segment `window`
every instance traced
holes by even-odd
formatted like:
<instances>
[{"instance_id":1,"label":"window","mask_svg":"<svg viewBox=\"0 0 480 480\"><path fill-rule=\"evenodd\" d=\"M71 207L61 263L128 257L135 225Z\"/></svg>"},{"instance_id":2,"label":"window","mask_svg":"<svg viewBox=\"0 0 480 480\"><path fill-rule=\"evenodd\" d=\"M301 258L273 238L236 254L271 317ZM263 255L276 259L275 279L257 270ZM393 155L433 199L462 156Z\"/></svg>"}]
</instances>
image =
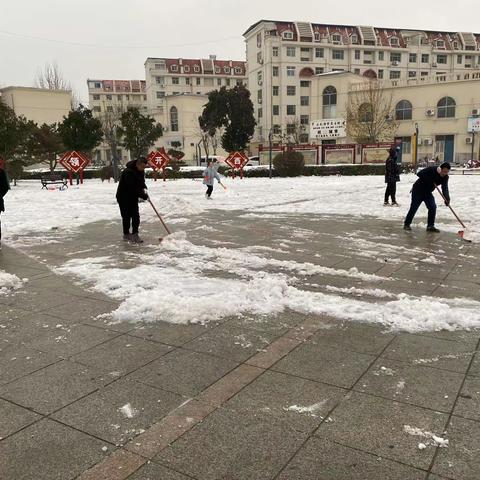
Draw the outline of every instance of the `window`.
<instances>
[{"instance_id":1,"label":"window","mask_svg":"<svg viewBox=\"0 0 480 480\"><path fill-rule=\"evenodd\" d=\"M172 106L170 110L170 128L172 132L176 132L179 131L178 115L178 111L176 107Z\"/></svg>"},{"instance_id":2,"label":"window","mask_svg":"<svg viewBox=\"0 0 480 480\"><path fill-rule=\"evenodd\" d=\"M437 55L437 63L440 64L447 64L447 55L443 54L441 55Z\"/></svg>"},{"instance_id":3,"label":"window","mask_svg":"<svg viewBox=\"0 0 480 480\"><path fill-rule=\"evenodd\" d=\"M401 100L401 101L397 103L395 110L395 119L400 121L405 120L412 120L412 105L409 101L405 100Z\"/></svg>"},{"instance_id":4,"label":"window","mask_svg":"<svg viewBox=\"0 0 480 480\"><path fill-rule=\"evenodd\" d=\"M228 66L224 67L224 71L226 74L230 74L230 69L231 71L230 67L226 67Z\"/></svg>"},{"instance_id":5,"label":"window","mask_svg":"<svg viewBox=\"0 0 480 480\"><path fill-rule=\"evenodd\" d=\"M356 34L352 34L350 38L352 44L358 44L358 36Z\"/></svg>"},{"instance_id":6,"label":"window","mask_svg":"<svg viewBox=\"0 0 480 480\"><path fill-rule=\"evenodd\" d=\"M156 79L156 83L158 84L162 84L162 86L165 82L165 79L166 78L157 76Z\"/></svg>"},{"instance_id":7,"label":"window","mask_svg":"<svg viewBox=\"0 0 480 480\"><path fill-rule=\"evenodd\" d=\"M172 77L172 84L175 85L179 85L180 83L179 77Z\"/></svg>"},{"instance_id":8,"label":"window","mask_svg":"<svg viewBox=\"0 0 480 480\"><path fill-rule=\"evenodd\" d=\"M415 78L417 76L417 72L415 71L409 71L408 74L409 78Z\"/></svg>"},{"instance_id":9,"label":"window","mask_svg":"<svg viewBox=\"0 0 480 480\"><path fill-rule=\"evenodd\" d=\"M191 85L191 79L187 77L186 79L185 77L185 81L186 85Z\"/></svg>"},{"instance_id":10,"label":"window","mask_svg":"<svg viewBox=\"0 0 480 480\"><path fill-rule=\"evenodd\" d=\"M272 50L272 56L274 57L278 57L279 55L279 47L273 47Z\"/></svg>"},{"instance_id":11,"label":"window","mask_svg":"<svg viewBox=\"0 0 480 480\"><path fill-rule=\"evenodd\" d=\"M311 48L303 48L302 46L301 51L301 61L310 61Z\"/></svg>"},{"instance_id":12,"label":"window","mask_svg":"<svg viewBox=\"0 0 480 480\"><path fill-rule=\"evenodd\" d=\"M216 74L220 74L221 72L221 68L218 66L215 67L215 72Z\"/></svg>"},{"instance_id":13,"label":"window","mask_svg":"<svg viewBox=\"0 0 480 480\"><path fill-rule=\"evenodd\" d=\"M378 53L378 57L379 61L384 61L384 53L383 51L379 51Z\"/></svg>"},{"instance_id":14,"label":"window","mask_svg":"<svg viewBox=\"0 0 480 480\"><path fill-rule=\"evenodd\" d=\"M454 118L456 111L456 103L454 99L450 97L444 97L437 103L437 118Z\"/></svg>"},{"instance_id":15,"label":"window","mask_svg":"<svg viewBox=\"0 0 480 480\"><path fill-rule=\"evenodd\" d=\"M335 118L336 116L337 94L337 90L332 86L327 86L323 91L322 97L323 105L323 118Z\"/></svg>"},{"instance_id":16,"label":"window","mask_svg":"<svg viewBox=\"0 0 480 480\"><path fill-rule=\"evenodd\" d=\"M199 73L200 71L200 67L198 65L194 65L194 71L195 73Z\"/></svg>"},{"instance_id":17,"label":"window","mask_svg":"<svg viewBox=\"0 0 480 480\"><path fill-rule=\"evenodd\" d=\"M229 78L227 78L226 81L226 86L230 86L231 84L231 82ZM199 79L197 79L197 82L198 84L198 80L201 80Z\"/></svg>"},{"instance_id":18,"label":"window","mask_svg":"<svg viewBox=\"0 0 480 480\"><path fill-rule=\"evenodd\" d=\"M445 41L443 40L436 40L436 47L439 48L444 49L445 47Z\"/></svg>"},{"instance_id":19,"label":"window","mask_svg":"<svg viewBox=\"0 0 480 480\"><path fill-rule=\"evenodd\" d=\"M262 108L258 108L257 115L259 119L263 117L263 110Z\"/></svg>"},{"instance_id":20,"label":"window","mask_svg":"<svg viewBox=\"0 0 480 480\"><path fill-rule=\"evenodd\" d=\"M305 144L309 142L309 135L305 133L301 133L299 136L299 142Z\"/></svg>"},{"instance_id":21,"label":"window","mask_svg":"<svg viewBox=\"0 0 480 480\"><path fill-rule=\"evenodd\" d=\"M283 38L287 40L293 40L294 36L293 32L291 31L284 31L282 35Z\"/></svg>"},{"instance_id":22,"label":"window","mask_svg":"<svg viewBox=\"0 0 480 480\"><path fill-rule=\"evenodd\" d=\"M257 53L257 62L258 64L262 64L263 63L262 60L262 53L261 51Z\"/></svg>"},{"instance_id":23,"label":"window","mask_svg":"<svg viewBox=\"0 0 480 480\"><path fill-rule=\"evenodd\" d=\"M422 71L421 74L422 77L425 77L429 75L429 72Z\"/></svg>"},{"instance_id":24,"label":"window","mask_svg":"<svg viewBox=\"0 0 480 480\"><path fill-rule=\"evenodd\" d=\"M296 86L286 86L287 96L295 96L296 94Z\"/></svg>"},{"instance_id":25,"label":"window","mask_svg":"<svg viewBox=\"0 0 480 480\"><path fill-rule=\"evenodd\" d=\"M365 123L372 122L373 120L373 109L371 104L367 103L363 103L359 108L359 122Z\"/></svg>"},{"instance_id":26,"label":"window","mask_svg":"<svg viewBox=\"0 0 480 480\"><path fill-rule=\"evenodd\" d=\"M422 54L421 58L421 62L424 63L429 63L429 58L430 58L429 54Z\"/></svg>"},{"instance_id":27,"label":"window","mask_svg":"<svg viewBox=\"0 0 480 480\"><path fill-rule=\"evenodd\" d=\"M287 115L296 115L296 105L287 105Z\"/></svg>"},{"instance_id":28,"label":"window","mask_svg":"<svg viewBox=\"0 0 480 480\"><path fill-rule=\"evenodd\" d=\"M273 105L272 108L272 113L274 116L278 116L280 113L280 109L279 105Z\"/></svg>"},{"instance_id":29,"label":"window","mask_svg":"<svg viewBox=\"0 0 480 480\"><path fill-rule=\"evenodd\" d=\"M309 125L309 116L307 115L301 115L300 118L300 124L303 125Z\"/></svg>"},{"instance_id":30,"label":"window","mask_svg":"<svg viewBox=\"0 0 480 480\"><path fill-rule=\"evenodd\" d=\"M383 79L384 77L384 71L385 70L382 69L378 70L378 77L379 79Z\"/></svg>"},{"instance_id":31,"label":"window","mask_svg":"<svg viewBox=\"0 0 480 480\"><path fill-rule=\"evenodd\" d=\"M190 71L190 66L186 65L185 67L184 65L184 71L185 73L189 73Z\"/></svg>"},{"instance_id":32,"label":"window","mask_svg":"<svg viewBox=\"0 0 480 480\"><path fill-rule=\"evenodd\" d=\"M315 31L314 37L315 41L318 41L316 42L320 41L321 37L320 38L320 33L316 32Z\"/></svg>"},{"instance_id":33,"label":"window","mask_svg":"<svg viewBox=\"0 0 480 480\"><path fill-rule=\"evenodd\" d=\"M201 79L202 78L198 77L196 79L196 84L197 86L201 85Z\"/></svg>"},{"instance_id":34,"label":"window","mask_svg":"<svg viewBox=\"0 0 480 480\"><path fill-rule=\"evenodd\" d=\"M96 94L94 95L93 96L93 100L100 100L100 95Z\"/></svg>"},{"instance_id":35,"label":"window","mask_svg":"<svg viewBox=\"0 0 480 480\"><path fill-rule=\"evenodd\" d=\"M272 95L275 96L279 96L279 87L277 86L273 86L272 89Z\"/></svg>"},{"instance_id":36,"label":"window","mask_svg":"<svg viewBox=\"0 0 480 480\"><path fill-rule=\"evenodd\" d=\"M360 75L360 70L359 68L355 68L354 70L354 74L359 75Z\"/></svg>"},{"instance_id":37,"label":"window","mask_svg":"<svg viewBox=\"0 0 480 480\"><path fill-rule=\"evenodd\" d=\"M262 44L262 35L263 34L259 33L257 35L257 47L260 47Z\"/></svg>"},{"instance_id":38,"label":"window","mask_svg":"<svg viewBox=\"0 0 480 480\"><path fill-rule=\"evenodd\" d=\"M178 66L176 65L172 65L171 67L171 71L173 72L177 72L178 70Z\"/></svg>"},{"instance_id":39,"label":"window","mask_svg":"<svg viewBox=\"0 0 480 480\"><path fill-rule=\"evenodd\" d=\"M324 58L324 49L322 48L315 48L315 57L318 58Z\"/></svg>"},{"instance_id":40,"label":"window","mask_svg":"<svg viewBox=\"0 0 480 480\"><path fill-rule=\"evenodd\" d=\"M164 98L165 96L165 92L163 91L157 91L156 93L156 97L157 99Z\"/></svg>"},{"instance_id":41,"label":"window","mask_svg":"<svg viewBox=\"0 0 480 480\"><path fill-rule=\"evenodd\" d=\"M130 96L128 94L126 96L125 94L125 98L128 102L130 98Z\"/></svg>"},{"instance_id":42,"label":"window","mask_svg":"<svg viewBox=\"0 0 480 480\"><path fill-rule=\"evenodd\" d=\"M343 60L344 58L344 51L342 50L332 50L332 59L337 60Z\"/></svg>"},{"instance_id":43,"label":"window","mask_svg":"<svg viewBox=\"0 0 480 480\"><path fill-rule=\"evenodd\" d=\"M239 79L236 80L236 84L237 86L241 86L243 85L243 81Z\"/></svg>"},{"instance_id":44,"label":"window","mask_svg":"<svg viewBox=\"0 0 480 480\"><path fill-rule=\"evenodd\" d=\"M300 98L300 102L301 106L309 106L309 96L301 96Z\"/></svg>"},{"instance_id":45,"label":"window","mask_svg":"<svg viewBox=\"0 0 480 480\"><path fill-rule=\"evenodd\" d=\"M109 112L113 112L113 106L107 106L106 110Z\"/></svg>"},{"instance_id":46,"label":"window","mask_svg":"<svg viewBox=\"0 0 480 480\"><path fill-rule=\"evenodd\" d=\"M295 57L296 55L296 48L294 47L287 47L286 50L286 56L289 57Z\"/></svg>"},{"instance_id":47,"label":"window","mask_svg":"<svg viewBox=\"0 0 480 480\"><path fill-rule=\"evenodd\" d=\"M94 106L93 109L94 112L101 112L101 107L99 106Z\"/></svg>"},{"instance_id":48,"label":"window","mask_svg":"<svg viewBox=\"0 0 480 480\"><path fill-rule=\"evenodd\" d=\"M293 66L288 66L287 68L286 66L287 76L293 77L294 75L295 77L295 67Z\"/></svg>"},{"instance_id":49,"label":"window","mask_svg":"<svg viewBox=\"0 0 480 480\"><path fill-rule=\"evenodd\" d=\"M456 51L457 50L459 49L459 45L458 41L454 41L453 43L453 47Z\"/></svg>"},{"instance_id":50,"label":"window","mask_svg":"<svg viewBox=\"0 0 480 480\"><path fill-rule=\"evenodd\" d=\"M315 73L316 75L323 74L324 72L324 68L322 67L315 67Z\"/></svg>"},{"instance_id":51,"label":"window","mask_svg":"<svg viewBox=\"0 0 480 480\"><path fill-rule=\"evenodd\" d=\"M361 51L359 50L355 50L354 56L355 60L360 60L361 56Z\"/></svg>"},{"instance_id":52,"label":"window","mask_svg":"<svg viewBox=\"0 0 480 480\"><path fill-rule=\"evenodd\" d=\"M390 55L390 60L392 63L397 62L395 63L400 63L401 61L401 53L392 52Z\"/></svg>"},{"instance_id":53,"label":"window","mask_svg":"<svg viewBox=\"0 0 480 480\"><path fill-rule=\"evenodd\" d=\"M242 68L240 67L235 67L235 69L234 70L236 75L241 75L242 73Z\"/></svg>"},{"instance_id":54,"label":"window","mask_svg":"<svg viewBox=\"0 0 480 480\"><path fill-rule=\"evenodd\" d=\"M300 82L300 86L303 88L309 88L311 83L312 82L303 80Z\"/></svg>"},{"instance_id":55,"label":"window","mask_svg":"<svg viewBox=\"0 0 480 480\"><path fill-rule=\"evenodd\" d=\"M147 95L143 95L143 100L146 101L147 101Z\"/></svg>"},{"instance_id":56,"label":"window","mask_svg":"<svg viewBox=\"0 0 480 480\"><path fill-rule=\"evenodd\" d=\"M339 34L333 34L332 36L332 40L334 44L338 44L342 43L342 36Z\"/></svg>"},{"instance_id":57,"label":"window","mask_svg":"<svg viewBox=\"0 0 480 480\"><path fill-rule=\"evenodd\" d=\"M99 82L94 82L94 88L96 89L100 89L101 87L101 83Z\"/></svg>"},{"instance_id":58,"label":"window","mask_svg":"<svg viewBox=\"0 0 480 480\"><path fill-rule=\"evenodd\" d=\"M274 77L278 77L279 75L279 67L277 66L273 66L272 69L272 76Z\"/></svg>"},{"instance_id":59,"label":"window","mask_svg":"<svg viewBox=\"0 0 480 480\"><path fill-rule=\"evenodd\" d=\"M222 80L221 78L217 78L217 85L220 86L222 85Z\"/></svg>"},{"instance_id":60,"label":"window","mask_svg":"<svg viewBox=\"0 0 480 480\"><path fill-rule=\"evenodd\" d=\"M409 63L416 63L417 61L417 54L415 53L410 53L409 56Z\"/></svg>"},{"instance_id":61,"label":"window","mask_svg":"<svg viewBox=\"0 0 480 480\"><path fill-rule=\"evenodd\" d=\"M281 129L280 125L276 124L274 124L273 127L273 134L279 135L280 133L281 135Z\"/></svg>"},{"instance_id":62,"label":"window","mask_svg":"<svg viewBox=\"0 0 480 480\"><path fill-rule=\"evenodd\" d=\"M401 75L401 72L399 71L392 71L394 70L390 71L390 79L400 79Z\"/></svg>"},{"instance_id":63,"label":"window","mask_svg":"<svg viewBox=\"0 0 480 480\"><path fill-rule=\"evenodd\" d=\"M257 97L258 103L262 103L263 98L263 94L262 90L258 90L257 93Z\"/></svg>"},{"instance_id":64,"label":"window","mask_svg":"<svg viewBox=\"0 0 480 480\"><path fill-rule=\"evenodd\" d=\"M390 40L390 45L393 46L399 46L399 39L396 37L391 37Z\"/></svg>"},{"instance_id":65,"label":"window","mask_svg":"<svg viewBox=\"0 0 480 480\"><path fill-rule=\"evenodd\" d=\"M106 97L107 100L112 100L112 95L111 94L107 94Z\"/></svg>"}]
</instances>

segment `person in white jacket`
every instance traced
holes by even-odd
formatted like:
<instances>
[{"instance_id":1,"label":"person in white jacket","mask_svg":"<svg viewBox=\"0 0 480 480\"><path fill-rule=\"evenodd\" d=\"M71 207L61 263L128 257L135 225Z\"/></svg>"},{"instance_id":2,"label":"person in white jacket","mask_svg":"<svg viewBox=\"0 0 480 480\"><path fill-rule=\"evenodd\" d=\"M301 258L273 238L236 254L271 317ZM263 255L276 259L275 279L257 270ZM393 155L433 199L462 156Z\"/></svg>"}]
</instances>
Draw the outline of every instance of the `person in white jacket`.
<instances>
[{"instance_id":1,"label":"person in white jacket","mask_svg":"<svg viewBox=\"0 0 480 480\"><path fill-rule=\"evenodd\" d=\"M207 186L206 197L209 200L213 191L214 182L215 178L221 185L221 180L219 175L211 160L207 161L207 166L203 173L203 183Z\"/></svg>"}]
</instances>

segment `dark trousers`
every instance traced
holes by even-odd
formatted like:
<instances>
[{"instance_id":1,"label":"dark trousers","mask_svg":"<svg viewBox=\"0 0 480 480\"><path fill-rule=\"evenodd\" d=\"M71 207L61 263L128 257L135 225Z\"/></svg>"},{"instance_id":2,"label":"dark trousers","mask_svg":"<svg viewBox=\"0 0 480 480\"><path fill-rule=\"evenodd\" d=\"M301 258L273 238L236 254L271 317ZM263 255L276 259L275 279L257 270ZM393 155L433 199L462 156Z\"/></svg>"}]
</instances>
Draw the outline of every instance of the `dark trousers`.
<instances>
[{"instance_id":1,"label":"dark trousers","mask_svg":"<svg viewBox=\"0 0 480 480\"><path fill-rule=\"evenodd\" d=\"M132 234L138 233L140 222L139 208L138 203L128 204L119 203L120 210L122 218L123 230L124 235L130 234L130 224L132 227Z\"/></svg>"},{"instance_id":2,"label":"dark trousers","mask_svg":"<svg viewBox=\"0 0 480 480\"><path fill-rule=\"evenodd\" d=\"M405 220L405 225L410 225L416 213L422 202L424 202L428 210L428 226L432 228L435 224L436 210L436 203L433 194L430 192L421 192L412 191L412 196L411 205L408 213Z\"/></svg>"},{"instance_id":3,"label":"dark trousers","mask_svg":"<svg viewBox=\"0 0 480 480\"><path fill-rule=\"evenodd\" d=\"M209 198L210 197L213 191L213 185L208 185L207 188L206 194Z\"/></svg>"},{"instance_id":4,"label":"dark trousers","mask_svg":"<svg viewBox=\"0 0 480 480\"><path fill-rule=\"evenodd\" d=\"M390 196L392 200L392 203L396 203L396 182L387 182L387 185L385 193L385 198L384 202L387 204Z\"/></svg>"}]
</instances>

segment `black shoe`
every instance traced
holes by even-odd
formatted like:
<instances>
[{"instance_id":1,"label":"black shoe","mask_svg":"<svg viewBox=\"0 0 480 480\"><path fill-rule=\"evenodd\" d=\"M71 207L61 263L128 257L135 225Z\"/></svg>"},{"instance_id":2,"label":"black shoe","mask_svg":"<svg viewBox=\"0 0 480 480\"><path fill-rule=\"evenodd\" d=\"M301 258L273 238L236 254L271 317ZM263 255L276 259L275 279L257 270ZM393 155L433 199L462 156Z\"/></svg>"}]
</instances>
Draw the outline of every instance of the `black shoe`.
<instances>
[{"instance_id":1,"label":"black shoe","mask_svg":"<svg viewBox=\"0 0 480 480\"><path fill-rule=\"evenodd\" d=\"M412 230L410 226L411 225L404 225L403 229L407 231L411 231Z\"/></svg>"},{"instance_id":2,"label":"black shoe","mask_svg":"<svg viewBox=\"0 0 480 480\"><path fill-rule=\"evenodd\" d=\"M433 226L428 226L426 230L428 232L439 233L440 231L440 230Z\"/></svg>"},{"instance_id":3,"label":"black shoe","mask_svg":"<svg viewBox=\"0 0 480 480\"><path fill-rule=\"evenodd\" d=\"M144 242L143 239L140 238L138 233L136 233L131 235L131 242L136 244L140 244Z\"/></svg>"}]
</instances>

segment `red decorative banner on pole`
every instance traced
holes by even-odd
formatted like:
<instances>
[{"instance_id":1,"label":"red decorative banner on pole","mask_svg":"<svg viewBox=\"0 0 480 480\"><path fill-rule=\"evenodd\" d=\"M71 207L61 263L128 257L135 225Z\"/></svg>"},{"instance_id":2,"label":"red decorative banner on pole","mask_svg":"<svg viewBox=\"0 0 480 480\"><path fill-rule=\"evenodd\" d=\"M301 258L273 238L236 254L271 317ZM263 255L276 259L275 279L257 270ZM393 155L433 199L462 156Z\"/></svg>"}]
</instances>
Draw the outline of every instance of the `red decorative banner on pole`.
<instances>
[{"instance_id":1,"label":"red decorative banner on pole","mask_svg":"<svg viewBox=\"0 0 480 480\"><path fill-rule=\"evenodd\" d=\"M234 179L236 170L240 171L240 175L243 180L243 169L248 162L248 158L241 152L237 151L229 154L225 161L232 169L232 175Z\"/></svg>"},{"instance_id":2,"label":"red decorative banner on pole","mask_svg":"<svg viewBox=\"0 0 480 480\"><path fill-rule=\"evenodd\" d=\"M163 173L163 180L166 181L165 173L165 169L168 164L171 160L167 153L162 149L158 151L153 151L148 155L147 159L149 164L154 171L154 180L157 181L156 172L161 169Z\"/></svg>"},{"instance_id":3,"label":"red decorative banner on pole","mask_svg":"<svg viewBox=\"0 0 480 480\"><path fill-rule=\"evenodd\" d=\"M70 185L72 185L72 173L80 173L80 181L83 185L83 172L85 168L90 162L90 161L86 156L79 152L75 151L70 151L65 153L59 162L69 173L69 177Z\"/></svg>"}]
</instances>

